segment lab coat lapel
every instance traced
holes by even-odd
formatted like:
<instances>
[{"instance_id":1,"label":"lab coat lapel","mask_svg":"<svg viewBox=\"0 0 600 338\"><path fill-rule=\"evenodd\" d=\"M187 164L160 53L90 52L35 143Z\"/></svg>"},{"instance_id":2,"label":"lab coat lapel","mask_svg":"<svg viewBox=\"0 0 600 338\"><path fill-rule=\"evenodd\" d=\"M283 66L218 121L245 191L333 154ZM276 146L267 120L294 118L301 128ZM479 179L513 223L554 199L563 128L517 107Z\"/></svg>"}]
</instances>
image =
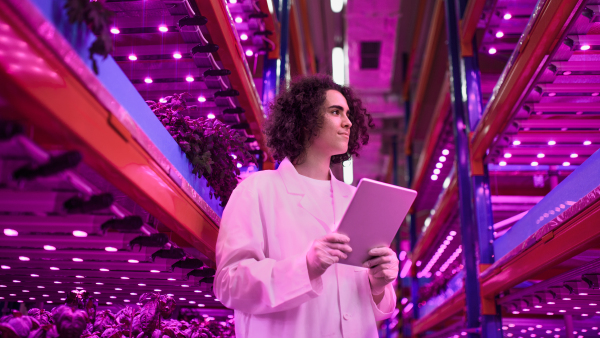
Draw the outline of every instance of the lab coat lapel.
<instances>
[{"instance_id":1,"label":"lab coat lapel","mask_svg":"<svg viewBox=\"0 0 600 338\"><path fill-rule=\"evenodd\" d=\"M286 187L288 193L296 195L303 195L299 203L301 207L308 211L314 217L318 220L325 229L327 233L331 232L330 226L321 217L319 210L325 206L320 205L318 201L307 194L307 188L304 183L304 181L289 160L287 158L283 160L278 169ZM331 172L331 183L333 191L334 213L334 219L338 224L349 203L352 193L351 187L342 182L337 180Z\"/></svg>"}]
</instances>

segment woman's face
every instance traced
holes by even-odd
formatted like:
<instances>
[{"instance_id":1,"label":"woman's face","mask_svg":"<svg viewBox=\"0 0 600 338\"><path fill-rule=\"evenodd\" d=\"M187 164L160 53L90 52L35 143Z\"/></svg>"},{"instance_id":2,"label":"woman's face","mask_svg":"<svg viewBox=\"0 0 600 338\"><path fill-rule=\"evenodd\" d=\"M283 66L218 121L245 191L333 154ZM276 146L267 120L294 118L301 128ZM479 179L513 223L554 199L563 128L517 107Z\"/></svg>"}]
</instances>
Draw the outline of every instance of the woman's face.
<instances>
[{"instance_id":1,"label":"woman's face","mask_svg":"<svg viewBox=\"0 0 600 338\"><path fill-rule=\"evenodd\" d=\"M335 90L327 90L325 102L321 110L324 115L324 120L323 125L317 136L313 140L307 151L316 151L328 156L332 156L346 153L348 149L348 145L350 132L350 128L352 124L348 117L349 108L345 97L339 92Z\"/></svg>"}]
</instances>

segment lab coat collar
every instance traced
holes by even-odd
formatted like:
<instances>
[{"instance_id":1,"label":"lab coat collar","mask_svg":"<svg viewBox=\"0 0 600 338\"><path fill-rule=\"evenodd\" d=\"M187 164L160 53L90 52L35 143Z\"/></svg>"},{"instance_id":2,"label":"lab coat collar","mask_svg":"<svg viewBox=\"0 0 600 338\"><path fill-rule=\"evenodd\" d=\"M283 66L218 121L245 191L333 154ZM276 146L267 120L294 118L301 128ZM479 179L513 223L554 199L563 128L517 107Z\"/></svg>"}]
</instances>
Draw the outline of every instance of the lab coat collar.
<instances>
[{"instance_id":1,"label":"lab coat collar","mask_svg":"<svg viewBox=\"0 0 600 338\"><path fill-rule=\"evenodd\" d=\"M277 170L281 176L288 193L298 195L304 195L299 204L324 224L324 220L320 218L318 210L323 207L316 199L306 197L306 187L302 178L288 158L284 158ZM330 169L332 191L333 189L334 218L338 224L346 209L353 194L352 187L336 179ZM328 225L325 230L330 233L331 231Z\"/></svg>"}]
</instances>

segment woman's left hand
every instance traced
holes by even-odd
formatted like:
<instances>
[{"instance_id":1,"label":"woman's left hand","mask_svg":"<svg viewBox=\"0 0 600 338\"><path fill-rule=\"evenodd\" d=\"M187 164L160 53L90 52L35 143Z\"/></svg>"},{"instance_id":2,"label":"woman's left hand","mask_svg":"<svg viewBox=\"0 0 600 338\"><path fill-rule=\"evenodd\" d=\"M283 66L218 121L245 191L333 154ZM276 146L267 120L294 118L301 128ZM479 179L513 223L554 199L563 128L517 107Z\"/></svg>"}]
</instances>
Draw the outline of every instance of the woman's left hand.
<instances>
[{"instance_id":1,"label":"woman's left hand","mask_svg":"<svg viewBox=\"0 0 600 338\"><path fill-rule=\"evenodd\" d=\"M364 263L363 262L363 267L369 268L369 272L368 274L371 286L372 294L375 295L383 294L386 286L397 278L399 269L399 261L395 253L390 247L381 247L373 248L367 253L374 257Z\"/></svg>"}]
</instances>

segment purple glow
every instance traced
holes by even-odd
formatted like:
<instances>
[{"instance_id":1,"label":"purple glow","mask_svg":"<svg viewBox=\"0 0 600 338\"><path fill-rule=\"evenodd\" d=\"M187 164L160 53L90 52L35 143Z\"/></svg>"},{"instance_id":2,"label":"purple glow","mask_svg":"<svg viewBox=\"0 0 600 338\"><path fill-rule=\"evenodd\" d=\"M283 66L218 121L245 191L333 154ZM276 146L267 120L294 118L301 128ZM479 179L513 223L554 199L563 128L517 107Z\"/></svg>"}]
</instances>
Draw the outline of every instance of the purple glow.
<instances>
[{"instance_id":1,"label":"purple glow","mask_svg":"<svg viewBox=\"0 0 600 338\"><path fill-rule=\"evenodd\" d=\"M246 50L245 54L247 55L245 56L250 56L254 55L253 51L251 50Z\"/></svg>"},{"instance_id":2,"label":"purple glow","mask_svg":"<svg viewBox=\"0 0 600 338\"><path fill-rule=\"evenodd\" d=\"M585 51L590 49L592 47L589 45L582 45L580 48L580 50Z\"/></svg>"},{"instance_id":3,"label":"purple glow","mask_svg":"<svg viewBox=\"0 0 600 338\"><path fill-rule=\"evenodd\" d=\"M578 156L578 154L574 153L570 154L570 157L573 158L577 158Z\"/></svg>"},{"instance_id":4,"label":"purple glow","mask_svg":"<svg viewBox=\"0 0 600 338\"><path fill-rule=\"evenodd\" d=\"M521 143L522 142L518 140L514 140L513 143L513 145L520 145Z\"/></svg>"},{"instance_id":5,"label":"purple glow","mask_svg":"<svg viewBox=\"0 0 600 338\"><path fill-rule=\"evenodd\" d=\"M531 166L537 166L540 164L538 162L534 161L535 162L531 162Z\"/></svg>"},{"instance_id":6,"label":"purple glow","mask_svg":"<svg viewBox=\"0 0 600 338\"><path fill-rule=\"evenodd\" d=\"M136 55L132 54L128 56L128 59L132 61L136 61L138 59Z\"/></svg>"},{"instance_id":7,"label":"purple glow","mask_svg":"<svg viewBox=\"0 0 600 338\"><path fill-rule=\"evenodd\" d=\"M237 0L229 0L229 3L234 4L238 3L237 2Z\"/></svg>"},{"instance_id":8,"label":"purple glow","mask_svg":"<svg viewBox=\"0 0 600 338\"><path fill-rule=\"evenodd\" d=\"M194 77L190 76L187 76L186 79L187 82L192 82L194 81Z\"/></svg>"},{"instance_id":9,"label":"purple glow","mask_svg":"<svg viewBox=\"0 0 600 338\"><path fill-rule=\"evenodd\" d=\"M113 247L105 247L105 251L110 252L114 252L118 251L118 249Z\"/></svg>"},{"instance_id":10,"label":"purple glow","mask_svg":"<svg viewBox=\"0 0 600 338\"><path fill-rule=\"evenodd\" d=\"M158 28L159 31L164 33L167 32L168 32L168 27L164 25L160 25Z\"/></svg>"},{"instance_id":11,"label":"purple glow","mask_svg":"<svg viewBox=\"0 0 600 338\"><path fill-rule=\"evenodd\" d=\"M417 261L416 266L418 267L422 265L422 262L421 261Z\"/></svg>"},{"instance_id":12,"label":"purple glow","mask_svg":"<svg viewBox=\"0 0 600 338\"><path fill-rule=\"evenodd\" d=\"M438 162L436 165L436 168L441 169L443 166L443 164Z\"/></svg>"},{"instance_id":13,"label":"purple glow","mask_svg":"<svg viewBox=\"0 0 600 338\"><path fill-rule=\"evenodd\" d=\"M444 149L443 151L442 149L442 155L446 155L445 156L449 155L449 150L448 149Z\"/></svg>"},{"instance_id":14,"label":"purple glow","mask_svg":"<svg viewBox=\"0 0 600 338\"><path fill-rule=\"evenodd\" d=\"M503 18L506 20L508 20L512 18L512 15L509 13L505 13L507 14L504 14Z\"/></svg>"},{"instance_id":15,"label":"purple glow","mask_svg":"<svg viewBox=\"0 0 600 338\"><path fill-rule=\"evenodd\" d=\"M446 161L446 157L444 156L440 156L439 159L440 162L445 162Z\"/></svg>"},{"instance_id":16,"label":"purple glow","mask_svg":"<svg viewBox=\"0 0 600 338\"><path fill-rule=\"evenodd\" d=\"M109 272L111 270L104 268L100 268L99 271L105 272Z\"/></svg>"},{"instance_id":17,"label":"purple glow","mask_svg":"<svg viewBox=\"0 0 600 338\"><path fill-rule=\"evenodd\" d=\"M406 258L407 254L407 252L405 251L401 251L399 255L399 260L402 261Z\"/></svg>"},{"instance_id":18,"label":"purple glow","mask_svg":"<svg viewBox=\"0 0 600 338\"><path fill-rule=\"evenodd\" d=\"M433 173L437 175L439 175L441 171L439 170L441 169L436 169L438 168L434 169Z\"/></svg>"},{"instance_id":19,"label":"purple glow","mask_svg":"<svg viewBox=\"0 0 600 338\"><path fill-rule=\"evenodd\" d=\"M240 36L240 39L244 41L248 40L248 35L244 33L243 32Z\"/></svg>"},{"instance_id":20,"label":"purple glow","mask_svg":"<svg viewBox=\"0 0 600 338\"><path fill-rule=\"evenodd\" d=\"M563 75L571 75L572 72L570 71L567 71L563 72Z\"/></svg>"},{"instance_id":21,"label":"purple glow","mask_svg":"<svg viewBox=\"0 0 600 338\"><path fill-rule=\"evenodd\" d=\"M491 47L491 49L490 47L488 51L490 55L491 53L492 55L497 53L497 49L493 47Z\"/></svg>"},{"instance_id":22,"label":"purple glow","mask_svg":"<svg viewBox=\"0 0 600 338\"><path fill-rule=\"evenodd\" d=\"M552 146L555 145L556 145L556 141L552 140L550 140L549 142L548 140L548 145Z\"/></svg>"},{"instance_id":23,"label":"purple glow","mask_svg":"<svg viewBox=\"0 0 600 338\"><path fill-rule=\"evenodd\" d=\"M546 155L542 153L538 153L540 154L537 154L537 158L544 158L545 156Z\"/></svg>"},{"instance_id":24,"label":"purple glow","mask_svg":"<svg viewBox=\"0 0 600 338\"><path fill-rule=\"evenodd\" d=\"M4 235L9 236L18 236L18 231L14 230L15 229L10 229L6 228L5 230L4 228Z\"/></svg>"},{"instance_id":25,"label":"purple glow","mask_svg":"<svg viewBox=\"0 0 600 338\"><path fill-rule=\"evenodd\" d=\"M511 158L512 156L512 154L510 153L505 153L504 156L504 158Z\"/></svg>"},{"instance_id":26,"label":"purple glow","mask_svg":"<svg viewBox=\"0 0 600 338\"><path fill-rule=\"evenodd\" d=\"M206 102L206 98L202 96L199 96L198 99L199 102Z\"/></svg>"},{"instance_id":27,"label":"purple glow","mask_svg":"<svg viewBox=\"0 0 600 338\"><path fill-rule=\"evenodd\" d=\"M407 275L409 271L412 264L411 260L409 259L404 265L401 270L400 277L401 278L405 278Z\"/></svg>"},{"instance_id":28,"label":"purple glow","mask_svg":"<svg viewBox=\"0 0 600 338\"><path fill-rule=\"evenodd\" d=\"M152 83L154 81L150 78L148 77L144 79L144 82L148 84Z\"/></svg>"},{"instance_id":29,"label":"purple glow","mask_svg":"<svg viewBox=\"0 0 600 338\"><path fill-rule=\"evenodd\" d=\"M572 164L569 162L563 162L562 165L565 166L569 166Z\"/></svg>"},{"instance_id":30,"label":"purple glow","mask_svg":"<svg viewBox=\"0 0 600 338\"><path fill-rule=\"evenodd\" d=\"M45 245L43 246L44 250L51 251L55 251L56 249L56 247L49 245Z\"/></svg>"},{"instance_id":31,"label":"purple glow","mask_svg":"<svg viewBox=\"0 0 600 338\"><path fill-rule=\"evenodd\" d=\"M235 22L238 23L242 23L243 21L243 19L242 18L238 16L238 17L235 18Z\"/></svg>"},{"instance_id":32,"label":"purple glow","mask_svg":"<svg viewBox=\"0 0 600 338\"><path fill-rule=\"evenodd\" d=\"M79 258L73 258L72 260L75 262L83 262L83 259Z\"/></svg>"},{"instance_id":33,"label":"purple glow","mask_svg":"<svg viewBox=\"0 0 600 338\"><path fill-rule=\"evenodd\" d=\"M160 271L158 270L150 270L151 273L160 273Z\"/></svg>"},{"instance_id":34,"label":"purple glow","mask_svg":"<svg viewBox=\"0 0 600 338\"><path fill-rule=\"evenodd\" d=\"M30 258L25 256L19 256L19 260L22 261L30 261Z\"/></svg>"},{"instance_id":35,"label":"purple glow","mask_svg":"<svg viewBox=\"0 0 600 338\"><path fill-rule=\"evenodd\" d=\"M593 143L591 141L587 140L582 143L587 146L587 145L591 145Z\"/></svg>"},{"instance_id":36,"label":"purple glow","mask_svg":"<svg viewBox=\"0 0 600 338\"><path fill-rule=\"evenodd\" d=\"M174 58L176 59L180 59L182 58L182 54L178 52L175 52L173 55Z\"/></svg>"},{"instance_id":37,"label":"purple glow","mask_svg":"<svg viewBox=\"0 0 600 338\"><path fill-rule=\"evenodd\" d=\"M237 163L236 167L237 165L237 168L242 168L242 164L241 163Z\"/></svg>"},{"instance_id":38,"label":"purple glow","mask_svg":"<svg viewBox=\"0 0 600 338\"><path fill-rule=\"evenodd\" d=\"M2 269L6 269L4 270L10 269L10 266L5 265L1 265L0 268Z\"/></svg>"},{"instance_id":39,"label":"purple glow","mask_svg":"<svg viewBox=\"0 0 600 338\"><path fill-rule=\"evenodd\" d=\"M549 97L553 97L557 94L554 92L552 92L548 94Z\"/></svg>"},{"instance_id":40,"label":"purple glow","mask_svg":"<svg viewBox=\"0 0 600 338\"><path fill-rule=\"evenodd\" d=\"M431 175L431 180L436 181L438 178L438 176L434 174L435 175Z\"/></svg>"},{"instance_id":41,"label":"purple glow","mask_svg":"<svg viewBox=\"0 0 600 338\"><path fill-rule=\"evenodd\" d=\"M116 27L114 27L110 29L110 32L113 34L119 34L120 32L120 30Z\"/></svg>"},{"instance_id":42,"label":"purple glow","mask_svg":"<svg viewBox=\"0 0 600 338\"><path fill-rule=\"evenodd\" d=\"M456 234L456 231L450 231L449 235L452 236L456 236L457 232Z\"/></svg>"},{"instance_id":43,"label":"purple glow","mask_svg":"<svg viewBox=\"0 0 600 338\"><path fill-rule=\"evenodd\" d=\"M209 113L207 116L208 119L215 119L216 116L212 113Z\"/></svg>"},{"instance_id":44,"label":"purple glow","mask_svg":"<svg viewBox=\"0 0 600 338\"><path fill-rule=\"evenodd\" d=\"M496 37L498 38L502 38L504 35L505 34L501 31L499 31L496 33Z\"/></svg>"},{"instance_id":45,"label":"purple glow","mask_svg":"<svg viewBox=\"0 0 600 338\"><path fill-rule=\"evenodd\" d=\"M594 97L599 95L600 93L596 92L594 93L592 93L591 96L595 96Z\"/></svg>"},{"instance_id":46,"label":"purple glow","mask_svg":"<svg viewBox=\"0 0 600 338\"><path fill-rule=\"evenodd\" d=\"M57 270L61 270L57 267L50 267L50 270L56 271Z\"/></svg>"},{"instance_id":47,"label":"purple glow","mask_svg":"<svg viewBox=\"0 0 600 338\"><path fill-rule=\"evenodd\" d=\"M139 263L139 260L131 259L129 259L128 262L131 263Z\"/></svg>"},{"instance_id":48,"label":"purple glow","mask_svg":"<svg viewBox=\"0 0 600 338\"><path fill-rule=\"evenodd\" d=\"M500 161L499 164L501 166L506 166L507 164L507 162L505 161Z\"/></svg>"}]
</instances>

